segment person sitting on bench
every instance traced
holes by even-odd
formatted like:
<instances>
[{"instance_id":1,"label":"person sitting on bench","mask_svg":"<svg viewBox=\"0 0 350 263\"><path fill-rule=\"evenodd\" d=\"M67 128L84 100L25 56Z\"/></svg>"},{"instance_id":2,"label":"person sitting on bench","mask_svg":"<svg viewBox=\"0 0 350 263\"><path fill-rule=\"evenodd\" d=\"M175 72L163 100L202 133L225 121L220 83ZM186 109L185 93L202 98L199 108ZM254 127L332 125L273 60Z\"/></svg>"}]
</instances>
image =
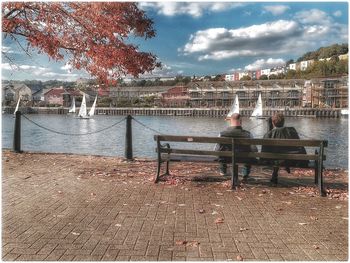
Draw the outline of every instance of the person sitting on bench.
<instances>
[{"instance_id":1,"label":"person sitting on bench","mask_svg":"<svg viewBox=\"0 0 350 263\"><path fill-rule=\"evenodd\" d=\"M230 122L230 127L219 133L219 137L245 138L253 138L250 132L243 129L242 124L241 114L235 113L228 119ZM227 164L232 163L232 158L228 157L219 157L220 167L220 175L227 176ZM251 164L257 161L255 159L240 160L245 163L242 169L243 177L243 181L246 181L250 173ZM256 146L251 147L247 145L242 145L238 148L238 152L257 152ZM215 147L217 151L232 151L232 145L228 144L219 144Z\"/></svg>"},{"instance_id":2,"label":"person sitting on bench","mask_svg":"<svg viewBox=\"0 0 350 263\"><path fill-rule=\"evenodd\" d=\"M298 133L294 127L284 127L285 119L283 113L278 112L273 115L271 119L273 128L265 134L263 138L290 139L300 139ZM271 181L272 184L276 185L278 181L278 166L283 165L286 169L289 174L290 172L289 166L296 166L307 167L309 161L294 160L282 161L278 160L274 161L270 161L260 160L267 164L272 164L277 165L273 170ZM306 151L304 147L296 146L268 146L264 145L266 146L262 146L261 152L280 153L297 153L306 154Z\"/></svg>"}]
</instances>

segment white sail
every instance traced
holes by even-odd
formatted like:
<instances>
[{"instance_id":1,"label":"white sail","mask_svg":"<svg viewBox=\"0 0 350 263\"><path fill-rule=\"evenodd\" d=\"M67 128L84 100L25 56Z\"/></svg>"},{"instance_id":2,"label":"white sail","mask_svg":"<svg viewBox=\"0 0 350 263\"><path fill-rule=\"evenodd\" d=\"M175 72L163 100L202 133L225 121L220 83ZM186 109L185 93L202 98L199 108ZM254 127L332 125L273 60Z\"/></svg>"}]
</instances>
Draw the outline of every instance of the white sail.
<instances>
[{"instance_id":1,"label":"white sail","mask_svg":"<svg viewBox=\"0 0 350 263\"><path fill-rule=\"evenodd\" d=\"M87 117L87 113L86 104L85 94L83 94L83 98L81 104L78 115L78 117L85 118Z\"/></svg>"},{"instance_id":2,"label":"white sail","mask_svg":"<svg viewBox=\"0 0 350 263\"><path fill-rule=\"evenodd\" d=\"M15 111L14 112L14 116L18 110L19 110L20 100L20 96L16 105Z\"/></svg>"},{"instance_id":3,"label":"white sail","mask_svg":"<svg viewBox=\"0 0 350 263\"><path fill-rule=\"evenodd\" d=\"M70 107L68 112L71 113L75 113L76 109L75 102L75 97L73 97L72 103L71 107Z\"/></svg>"},{"instance_id":4,"label":"white sail","mask_svg":"<svg viewBox=\"0 0 350 263\"><path fill-rule=\"evenodd\" d=\"M94 101L94 102L90 110L88 115L91 116L93 116L95 111L96 104L97 100L97 94Z\"/></svg>"},{"instance_id":5,"label":"white sail","mask_svg":"<svg viewBox=\"0 0 350 263\"><path fill-rule=\"evenodd\" d=\"M227 118L231 117L233 115L231 114L238 113L239 113L239 102L237 94L236 94L234 103L233 103L231 108L228 114L227 113Z\"/></svg>"},{"instance_id":6,"label":"white sail","mask_svg":"<svg viewBox=\"0 0 350 263\"><path fill-rule=\"evenodd\" d=\"M257 103L253 112L251 116L252 117L258 117L263 115L262 104L261 93L259 93L259 95Z\"/></svg>"}]
</instances>

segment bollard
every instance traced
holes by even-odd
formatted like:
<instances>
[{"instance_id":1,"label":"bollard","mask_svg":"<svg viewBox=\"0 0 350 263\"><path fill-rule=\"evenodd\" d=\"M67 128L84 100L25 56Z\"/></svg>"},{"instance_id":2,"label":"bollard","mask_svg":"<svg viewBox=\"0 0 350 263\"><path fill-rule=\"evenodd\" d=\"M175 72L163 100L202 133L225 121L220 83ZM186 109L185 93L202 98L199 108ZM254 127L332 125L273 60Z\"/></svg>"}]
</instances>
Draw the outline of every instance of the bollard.
<instances>
[{"instance_id":1,"label":"bollard","mask_svg":"<svg viewBox=\"0 0 350 263\"><path fill-rule=\"evenodd\" d=\"M125 158L128 160L132 160L133 158L132 140L132 116L130 115L128 115L126 119L126 129L125 146Z\"/></svg>"},{"instance_id":2,"label":"bollard","mask_svg":"<svg viewBox=\"0 0 350 263\"><path fill-rule=\"evenodd\" d=\"M13 151L17 153L21 153L22 152L21 149L21 113L20 111L16 111L15 116L14 137L13 144Z\"/></svg>"}]
</instances>

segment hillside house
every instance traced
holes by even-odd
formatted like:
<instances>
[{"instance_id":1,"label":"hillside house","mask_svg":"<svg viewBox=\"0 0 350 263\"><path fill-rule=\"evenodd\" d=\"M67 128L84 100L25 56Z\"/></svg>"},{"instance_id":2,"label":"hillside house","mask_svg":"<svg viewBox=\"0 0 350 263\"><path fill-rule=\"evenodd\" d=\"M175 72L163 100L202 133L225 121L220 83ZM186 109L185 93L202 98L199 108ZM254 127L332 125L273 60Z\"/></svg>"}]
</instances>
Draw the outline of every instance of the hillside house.
<instances>
[{"instance_id":1,"label":"hillside house","mask_svg":"<svg viewBox=\"0 0 350 263\"><path fill-rule=\"evenodd\" d=\"M22 102L27 102L32 101L32 92L30 88L27 85L23 84L7 84L2 87L2 99L6 106L7 105L11 104L16 101L20 98Z\"/></svg>"}]
</instances>

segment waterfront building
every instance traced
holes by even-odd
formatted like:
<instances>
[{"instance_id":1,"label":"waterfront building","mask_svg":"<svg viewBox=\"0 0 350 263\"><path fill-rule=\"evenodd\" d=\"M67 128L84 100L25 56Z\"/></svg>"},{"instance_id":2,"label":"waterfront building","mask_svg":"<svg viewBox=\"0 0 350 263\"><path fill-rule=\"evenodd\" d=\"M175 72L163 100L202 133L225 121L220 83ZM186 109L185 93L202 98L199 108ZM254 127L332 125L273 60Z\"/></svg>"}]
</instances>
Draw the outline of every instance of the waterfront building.
<instances>
[{"instance_id":1,"label":"waterfront building","mask_svg":"<svg viewBox=\"0 0 350 263\"><path fill-rule=\"evenodd\" d=\"M176 86L166 91L161 93L161 106L164 107L187 107L190 99L188 92L188 88L185 86Z\"/></svg>"},{"instance_id":2,"label":"waterfront building","mask_svg":"<svg viewBox=\"0 0 350 263\"><path fill-rule=\"evenodd\" d=\"M206 83L200 82L192 82L188 84L189 105L192 107L207 107L211 108L220 107L229 107L233 102L235 95L238 95L241 108L253 108L259 95L261 92L264 107L275 109L281 108L285 109L287 108L304 107L323 108L327 107L338 108L345 108L349 105L347 104L348 96L348 90L347 77L335 79L315 79L307 81L302 79L284 80L267 80L219 82Z\"/></svg>"},{"instance_id":3,"label":"waterfront building","mask_svg":"<svg viewBox=\"0 0 350 263\"><path fill-rule=\"evenodd\" d=\"M30 88L26 85L24 84L11 83L6 85L2 86L2 100L5 105L8 105L17 102L20 97L22 102L22 103L26 103L30 101L32 101L32 92Z\"/></svg>"}]
</instances>

